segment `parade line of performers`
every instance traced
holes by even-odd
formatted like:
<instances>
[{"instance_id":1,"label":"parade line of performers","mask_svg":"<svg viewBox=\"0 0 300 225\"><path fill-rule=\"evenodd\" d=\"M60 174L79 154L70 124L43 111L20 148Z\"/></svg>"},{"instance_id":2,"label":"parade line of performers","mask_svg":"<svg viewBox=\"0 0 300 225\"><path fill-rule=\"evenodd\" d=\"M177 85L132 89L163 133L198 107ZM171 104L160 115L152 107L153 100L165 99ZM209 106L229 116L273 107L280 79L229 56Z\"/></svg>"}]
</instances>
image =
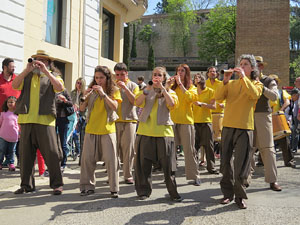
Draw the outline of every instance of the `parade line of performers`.
<instances>
[{"instance_id":1,"label":"parade line of performers","mask_svg":"<svg viewBox=\"0 0 300 225\"><path fill-rule=\"evenodd\" d=\"M84 93L72 93L76 99L75 109L80 111L80 115L85 115L86 124L83 145L81 153L80 195L85 196L95 193L96 181L95 173L97 161L103 161L107 170L109 186L112 198L117 198L119 190L119 171L121 162L125 183L135 185L135 189L140 200L147 199L153 190L151 176L153 165L160 166L164 174L164 181L172 201L179 202L183 200L177 191L177 186L175 178L177 148L182 149L184 153L186 180L191 180L193 185L200 186L199 162L203 163L205 154L208 173L218 174L215 164L215 157L220 155L221 190L224 196L220 203L227 204L234 200L239 208L245 209L246 189L250 184L251 176L255 166L253 157L255 151L259 150L265 169L265 180L273 191L282 191L277 181L276 154L274 145L272 123L272 108L281 108L277 86L278 77L264 76L262 70L265 64L262 58L251 55L242 55L238 60L238 67L224 71L223 81L218 80L219 74L215 67L209 67L206 76L196 73L193 82L189 66L185 64L178 65L174 76L169 77L164 67L156 67L152 72L152 80L142 89L134 82L129 79L126 64L116 63L113 74L107 66L96 66L93 79ZM42 153L49 171L50 185L56 195L60 195L63 190L61 163L63 156L54 126L56 117L55 96L65 90L64 85L59 73L53 66L53 59L43 51L38 51L21 74L13 80L12 87L22 92L17 101L15 112L18 116L18 122L21 127L21 135L19 144L20 156L21 185L15 194L35 191L34 164L37 148ZM282 149L286 166L295 167L287 135L282 135L278 140ZM201 147L204 153L199 159L198 152ZM67 105L68 99L60 97L61 101ZM82 77L76 81L83 82ZM213 152L217 147L219 152Z\"/></svg>"}]
</instances>

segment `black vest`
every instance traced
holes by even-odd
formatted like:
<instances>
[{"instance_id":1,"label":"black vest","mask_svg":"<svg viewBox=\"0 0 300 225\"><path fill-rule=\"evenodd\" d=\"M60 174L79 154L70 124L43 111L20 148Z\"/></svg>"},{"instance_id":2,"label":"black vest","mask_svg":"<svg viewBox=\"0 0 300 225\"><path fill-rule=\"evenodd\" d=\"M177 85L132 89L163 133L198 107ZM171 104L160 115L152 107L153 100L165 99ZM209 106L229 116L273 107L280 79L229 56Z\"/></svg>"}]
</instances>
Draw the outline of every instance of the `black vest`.
<instances>
[{"instance_id":1,"label":"black vest","mask_svg":"<svg viewBox=\"0 0 300 225\"><path fill-rule=\"evenodd\" d=\"M267 112L271 113L272 111L272 110L269 103L268 98L266 97L262 94L260 98L258 100L256 104L255 112ZM264 76L259 80L263 83L264 87L266 87L268 88L270 83L274 80L273 79L266 76Z\"/></svg>"}]
</instances>

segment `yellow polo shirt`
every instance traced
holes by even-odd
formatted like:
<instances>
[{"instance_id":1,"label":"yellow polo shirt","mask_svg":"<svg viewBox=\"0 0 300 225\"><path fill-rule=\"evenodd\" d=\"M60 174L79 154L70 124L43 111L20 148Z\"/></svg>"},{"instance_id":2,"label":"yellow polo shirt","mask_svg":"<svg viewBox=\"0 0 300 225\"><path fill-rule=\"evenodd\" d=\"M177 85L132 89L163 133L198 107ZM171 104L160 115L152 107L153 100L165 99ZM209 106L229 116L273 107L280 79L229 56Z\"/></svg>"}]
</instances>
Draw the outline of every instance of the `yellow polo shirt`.
<instances>
[{"instance_id":1,"label":"yellow polo shirt","mask_svg":"<svg viewBox=\"0 0 300 225\"><path fill-rule=\"evenodd\" d=\"M158 126L157 121L158 99L156 99L151 111L151 112L146 122L139 122L138 131L137 129L137 134L146 136L157 137L174 137L174 133L171 125L159 125ZM170 93L171 96L174 100L175 105L172 108L167 106L170 110L177 107L178 105L178 99L175 93ZM135 97L137 98L143 93L142 91ZM145 102L145 100L142 105L140 107L144 108Z\"/></svg>"},{"instance_id":2,"label":"yellow polo shirt","mask_svg":"<svg viewBox=\"0 0 300 225\"><path fill-rule=\"evenodd\" d=\"M54 116L50 114L48 115L39 115L38 110L39 112L39 105L40 81L40 77L45 76L47 75L43 75L43 74L39 76L35 73L32 77L31 83L30 94L30 105L29 110L27 114L19 114L18 117L18 123L21 124L33 123L51 126L55 126L55 120L56 120ZM16 89L18 90L22 90L24 85L24 80L21 85ZM57 77L62 84L64 84L63 79L62 81L61 77ZM55 92L60 92L58 91L54 89Z\"/></svg>"},{"instance_id":3,"label":"yellow polo shirt","mask_svg":"<svg viewBox=\"0 0 300 225\"><path fill-rule=\"evenodd\" d=\"M215 96L215 100L222 100L226 99L226 106L224 112L223 127L229 127L234 128L254 130L254 111L257 100L259 99L262 93L263 88L263 84L258 81L252 81L247 77L243 77L245 78L235 80L231 80L225 85L222 83L217 89Z\"/></svg>"},{"instance_id":4,"label":"yellow polo shirt","mask_svg":"<svg viewBox=\"0 0 300 225\"><path fill-rule=\"evenodd\" d=\"M216 78L214 84L212 84L210 79L207 79L206 82L206 86L214 90L215 92L216 90L218 87L218 86L222 84L222 81L221 81ZM224 108L222 108L217 104L224 104L224 106L226 101L224 100L222 101L216 101L217 105L216 103L216 109L212 110L210 110L214 113L224 113Z\"/></svg>"},{"instance_id":5,"label":"yellow polo shirt","mask_svg":"<svg viewBox=\"0 0 300 225\"><path fill-rule=\"evenodd\" d=\"M270 101L270 106L272 107L273 111L273 112L277 112L280 111L281 107L279 98L278 97L276 101ZM282 94L283 100L284 101L287 99L289 99L290 101L291 97L286 90L282 90ZM278 93L279 95L279 90Z\"/></svg>"},{"instance_id":6,"label":"yellow polo shirt","mask_svg":"<svg viewBox=\"0 0 300 225\"><path fill-rule=\"evenodd\" d=\"M179 107L175 109L170 112L171 114L172 121L177 124L193 124L194 122L192 107L192 103L196 100L197 93L197 89L194 85L190 85L192 86L184 93L182 91L178 86L175 90L175 92L178 97L179 103Z\"/></svg>"},{"instance_id":7,"label":"yellow polo shirt","mask_svg":"<svg viewBox=\"0 0 300 225\"><path fill-rule=\"evenodd\" d=\"M107 119L107 112L104 103L104 99L100 99L100 97L99 97L94 101L94 106L90 114L90 117L86 127L86 131L85 132L90 134L103 135L113 133L116 133L115 122L108 122ZM118 101L119 105L122 101L121 97L120 92L118 89L113 95L113 99Z\"/></svg>"},{"instance_id":8,"label":"yellow polo shirt","mask_svg":"<svg viewBox=\"0 0 300 225\"><path fill-rule=\"evenodd\" d=\"M212 115L211 111L213 110L203 107L197 106L193 104L194 123L212 123ZM210 88L206 87L201 93L202 94L198 94L196 100L197 101L205 103L210 104L211 100L214 99L214 90Z\"/></svg>"},{"instance_id":9,"label":"yellow polo shirt","mask_svg":"<svg viewBox=\"0 0 300 225\"><path fill-rule=\"evenodd\" d=\"M119 117L119 119L115 122L138 122L135 120L123 120L122 117L122 104L119 104L118 107L117 113ZM135 96L139 93L140 89L139 91L139 86L138 86L133 90L133 93ZM125 83L126 84L131 80L127 79Z\"/></svg>"}]
</instances>

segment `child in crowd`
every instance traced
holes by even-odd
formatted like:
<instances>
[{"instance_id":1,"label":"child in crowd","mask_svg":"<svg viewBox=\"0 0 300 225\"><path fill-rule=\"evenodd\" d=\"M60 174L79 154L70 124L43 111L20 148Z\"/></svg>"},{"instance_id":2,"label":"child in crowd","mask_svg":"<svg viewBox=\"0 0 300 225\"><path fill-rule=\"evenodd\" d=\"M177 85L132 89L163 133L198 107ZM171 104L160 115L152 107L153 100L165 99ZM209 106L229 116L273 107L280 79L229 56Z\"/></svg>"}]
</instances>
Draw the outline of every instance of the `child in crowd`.
<instances>
[{"instance_id":1,"label":"child in crowd","mask_svg":"<svg viewBox=\"0 0 300 225\"><path fill-rule=\"evenodd\" d=\"M14 114L17 97L11 96L7 98L2 107L2 112L0 116L0 169L2 169L3 157L5 155L7 156L7 160L9 164L9 171L15 171L14 159L14 155L16 144L18 140L19 132L19 127L17 122L18 116Z\"/></svg>"}]
</instances>

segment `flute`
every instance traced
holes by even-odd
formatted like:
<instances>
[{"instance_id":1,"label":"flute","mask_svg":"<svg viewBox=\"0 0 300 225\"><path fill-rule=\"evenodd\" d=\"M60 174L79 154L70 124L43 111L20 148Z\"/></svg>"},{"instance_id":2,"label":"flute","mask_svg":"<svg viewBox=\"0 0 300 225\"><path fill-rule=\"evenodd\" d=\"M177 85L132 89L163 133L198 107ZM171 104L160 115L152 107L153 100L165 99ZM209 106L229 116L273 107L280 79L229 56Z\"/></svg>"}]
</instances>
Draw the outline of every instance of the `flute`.
<instances>
[{"instance_id":1,"label":"flute","mask_svg":"<svg viewBox=\"0 0 300 225\"><path fill-rule=\"evenodd\" d=\"M86 101L87 98L91 95L94 90L93 89L90 91L82 97L81 96L80 100L82 103Z\"/></svg>"}]
</instances>

